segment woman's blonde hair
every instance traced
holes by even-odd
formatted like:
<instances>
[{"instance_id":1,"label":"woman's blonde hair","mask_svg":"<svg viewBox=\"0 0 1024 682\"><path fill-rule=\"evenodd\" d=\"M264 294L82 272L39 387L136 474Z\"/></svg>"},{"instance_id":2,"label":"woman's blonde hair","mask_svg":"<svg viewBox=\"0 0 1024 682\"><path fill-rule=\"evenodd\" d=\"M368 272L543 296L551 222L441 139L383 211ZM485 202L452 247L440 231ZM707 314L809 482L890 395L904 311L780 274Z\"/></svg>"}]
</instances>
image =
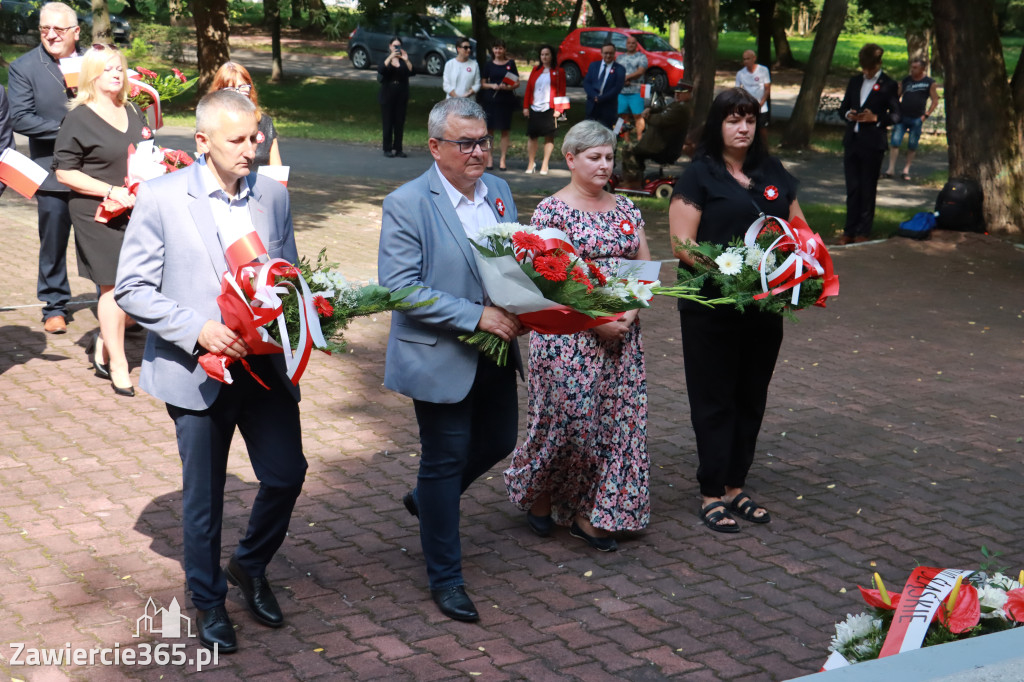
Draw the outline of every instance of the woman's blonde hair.
<instances>
[{"instance_id":1,"label":"woman's blonde hair","mask_svg":"<svg viewBox=\"0 0 1024 682\"><path fill-rule=\"evenodd\" d=\"M261 117L256 89L249 71L243 66L235 62L229 61L220 66L214 76L209 90L210 92L220 90L226 87L230 87L239 81L250 86L250 90L247 96L256 107L257 114L257 118Z\"/></svg>"},{"instance_id":2,"label":"woman's blonde hair","mask_svg":"<svg viewBox=\"0 0 1024 682\"><path fill-rule=\"evenodd\" d=\"M122 69L122 81L121 90L116 99L118 106L124 106L128 99L130 88L130 82L126 58L122 52L112 45L95 45L84 54L79 78L77 95L70 105L71 109L96 99L95 81L102 75L107 62L113 54L118 55Z\"/></svg>"}]
</instances>

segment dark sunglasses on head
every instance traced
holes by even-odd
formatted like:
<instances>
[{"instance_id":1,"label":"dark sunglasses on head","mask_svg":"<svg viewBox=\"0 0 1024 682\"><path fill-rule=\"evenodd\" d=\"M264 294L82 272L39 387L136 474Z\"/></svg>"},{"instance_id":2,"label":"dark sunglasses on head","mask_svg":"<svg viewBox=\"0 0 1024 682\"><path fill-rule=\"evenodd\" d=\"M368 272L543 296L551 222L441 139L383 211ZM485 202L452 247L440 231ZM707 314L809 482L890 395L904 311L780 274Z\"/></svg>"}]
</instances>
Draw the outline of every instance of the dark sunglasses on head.
<instances>
[{"instance_id":1,"label":"dark sunglasses on head","mask_svg":"<svg viewBox=\"0 0 1024 682\"><path fill-rule=\"evenodd\" d=\"M115 46L109 44L105 44L95 43L91 46L93 50L102 51L106 49L116 50Z\"/></svg>"},{"instance_id":2,"label":"dark sunglasses on head","mask_svg":"<svg viewBox=\"0 0 1024 682\"><path fill-rule=\"evenodd\" d=\"M471 45L465 44L467 45L458 45L458 48L461 49L467 49L467 50L471 49Z\"/></svg>"}]
</instances>

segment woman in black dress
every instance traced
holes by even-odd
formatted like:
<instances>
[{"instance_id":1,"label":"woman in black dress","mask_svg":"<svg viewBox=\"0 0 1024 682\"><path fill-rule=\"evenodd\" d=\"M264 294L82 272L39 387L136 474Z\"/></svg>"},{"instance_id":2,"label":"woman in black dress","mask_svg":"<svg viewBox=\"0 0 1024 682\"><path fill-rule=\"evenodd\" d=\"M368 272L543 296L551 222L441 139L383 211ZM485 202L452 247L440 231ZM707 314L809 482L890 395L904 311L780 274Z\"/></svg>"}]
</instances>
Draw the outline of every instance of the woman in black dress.
<instances>
[{"instance_id":1,"label":"woman in black dress","mask_svg":"<svg viewBox=\"0 0 1024 682\"><path fill-rule=\"evenodd\" d=\"M492 60L484 67L482 88L480 99L486 113L487 119L488 134L493 137L495 131L500 131L500 151L499 170L506 171L506 158L509 145L512 115L518 104L515 90L518 85L519 75L514 61L506 56L506 48L504 40L496 39L492 46ZM489 152L487 158L487 170L493 170L493 153Z\"/></svg>"},{"instance_id":2,"label":"woman in black dress","mask_svg":"<svg viewBox=\"0 0 1024 682\"><path fill-rule=\"evenodd\" d=\"M702 497L701 519L713 531L732 533L740 530L732 513L751 523L769 523L771 516L744 491L765 409L768 389L784 333L781 316L748 307L742 313L728 305L709 308L681 300L679 304L686 382L699 459L697 475ZM796 197L797 183L778 160L769 156L759 130L759 102L742 89L734 88L722 92L713 102L694 161L674 187L669 216L674 250L683 267L693 263L679 243L711 242L724 245L745 232L761 213L788 220L803 215ZM704 291L705 295L716 296L715 291Z\"/></svg>"},{"instance_id":3,"label":"woman in black dress","mask_svg":"<svg viewBox=\"0 0 1024 682\"><path fill-rule=\"evenodd\" d=\"M127 211L103 224L95 221L97 208L104 199L110 198L131 209L136 198L124 187L129 146L151 138L152 134L135 105L127 102L129 89L126 59L120 51L109 45L94 45L84 56L80 73L78 93L62 123L56 139L53 165L57 179L71 189L69 208L75 233L76 250L80 275L93 281L101 290L96 312L101 328L93 346L92 361L97 375L110 379L115 393L129 397L134 395L124 348L125 315L114 301L113 294L119 254L129 216Z\"/></svg>"},{"instance_id":4,"label":"woman in black dress","mask_svg":"<svg viewBox=\"0 0 1024 682\"><path fill-rule=\"evenodd\" d=\"M257 146L254 161L251 167L251 172L256 172L260 166L270 165L281 166L282 162L278 142L278 135L274 126L272 118L260 109L258 103L258 96L250 74L246 68L238 63L229 61L221 65L215 75L210 87L210 91L229 89L233 90L248 97L257 108L258 118Z\"/></svg>"},{"instance_id":5,"label":"woman in black dress","mask_svg":"<svg viewBox=\"0 0 1024 682\"><path fill-rule=\"evenodd\" d=\"M389 54L378 66L378 79L381 85L378 96L381 109L383 132L383 148L384 156L406 158L403 148L404 127L409 97L409 79L412 73L412 65L399 37L394 36L389 43Z\"/></svg>"}]
</instances>

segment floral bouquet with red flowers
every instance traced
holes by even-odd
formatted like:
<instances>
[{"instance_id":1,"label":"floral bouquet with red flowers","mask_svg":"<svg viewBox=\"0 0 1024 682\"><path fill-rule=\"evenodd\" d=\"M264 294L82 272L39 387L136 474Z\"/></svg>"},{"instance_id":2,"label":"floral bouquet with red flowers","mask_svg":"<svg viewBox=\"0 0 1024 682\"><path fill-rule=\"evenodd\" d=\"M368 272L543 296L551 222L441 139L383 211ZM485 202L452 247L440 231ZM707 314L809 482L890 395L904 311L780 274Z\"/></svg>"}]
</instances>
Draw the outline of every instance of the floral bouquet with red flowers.
<instances>
[{"instance_id":1,"label":"floral bouquet with red flowers","mask_svg":"<svg viewBox=\"0 0 1024 682\"><path fill-rule=\"evenodd\" d=\"M128 151L127 173L124 185L133 195L137 193L139 185L143 182L191 165L193 161L192 157L184 151L158 147L152 139L141 141L138 146L130 145ZM128 210L127 206L114 199L107 197L98 205L94 218L97 222L106 223L112 218Z\"/></svg>"},{"instance_id":2,"label":"floral bouquet with red flowers","mask_svg":"<svg viewBox=\"0 0 1024 682\"><path fill-rule=\"evenodd\" d=\"M662 287L656 278L658 265L646 269L647 262L627 260L615 276L609 277L594 263L578 257L574 246L563 231L552 228L537 228L516 223L500 223L483 229L474 245L477 250L477 264L488 296L495 305L517 315L524 326L543 334L572 334L618 319L626 311L649 306L653 295L658 294L690 299L710 305L724 301L706 301L696 293L696 288L685 286ZM488 332L480 331L460 336L460 340L475 346L501 366L506 365L509 343ZM641 275L641 270L652 270L654 275Z\"/></svg>"},{"instance_id":3,"label":"floral bouquet with red flowers","mask_svg":"<svg viewBox=\"0 0 1024 682\"><path fill-rule=\"evenodd\" d=\"M192 88L198 81L198 76L189 79L177 68L172 69L172 74L161 75L148 69L138 67L133 70L129 69L129 101L134 102L143 112L152 108L154 113L153 128L158 129L162 127L162 104L173 98L178 96Z\"/></svg>"},{"instance_id":4,"label":"floral bouquet with red flowers","mask_svg":"<svg viewBox=\"0 0 1024 682\"><path fill-rule=\"evenodd\" d=\"M788 222L779 218L761 215L748 229L743 239L736 239L726 247L711 243L676 243L691 256L694 263L691 270L679 269L677 284L700 288L709 280L742 311L746 305L754 305L761 310L793 317L791 312L815 305L824 307L827 297L838 295L839 279L834 273L830 256L819 235L811 230L799 216Z\"/></svg>"},{"instance_id":5,"label":"floral bouquet with red flowers","mask_svg":"<svg viewBox=\"0 0 1024 682\"><path fill-rule=\"evenodd\" d=\"M351 319L393 310L406 310L434 303L434 299L416 303L407 303L403 300L419 287L407 287L394 292L373 283L362 285L348 282L334 263L328 262L324 248L313 265L304 255L296 267L280 259L250 262L240 267L232 267L235 276L225 273L218 302L225 324L239 333L249 346L252 354L284 353L289 378L297 385L314 347L328 353L345 351L346 345L342 334ZM210 353L200 357L200 363L210 376L226 383L233 381L227 368L232 360L223 355ZM230 246L227 253L229 264L234 257ZM242 363L247 371L253 372L243 358Z\"/></svg>"},{"instance_id":6,"label":"floral bouquet with red flowers","mask_svg":"<svg viewBox=\"0 0 1024 682\"><path fill-rule=\"evenodd\" d=\"M891 593L887 591L878 573L874 574L874 589L859 587L862 596L873 612L849 615L845 621L836 625L836 632L829 647L831 654L822 670L827 670L906 651L996 632L1020 626L1024 621L1024 570L1016 580L999 572L991 574L954 569L917 567L908 579L902 593Z\"/></svg>"}]
</instances>

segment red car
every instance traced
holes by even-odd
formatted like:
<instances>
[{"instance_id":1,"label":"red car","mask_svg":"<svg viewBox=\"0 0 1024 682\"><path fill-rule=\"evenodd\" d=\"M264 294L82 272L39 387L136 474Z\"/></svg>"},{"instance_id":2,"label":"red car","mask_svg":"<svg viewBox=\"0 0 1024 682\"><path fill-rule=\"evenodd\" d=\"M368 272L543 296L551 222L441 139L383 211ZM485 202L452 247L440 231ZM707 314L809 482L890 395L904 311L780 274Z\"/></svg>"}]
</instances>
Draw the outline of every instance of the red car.
<instances>
[{"instance_id":1,"label":"red car","mask_svg":"<svg viewBox=\"0 0 1024 682\"><path fill-rule=\"evenodd\" d=\"M658 35L648 32L632 29L609 27L578 28L569 34L561 43L558 51L559 65L565 72L568 86L579 86L591 63L601 60L600 49L609 38L619 52L625 52L627 36L634 35L639 43L638 50L647 56L648 64L645 80L661 93L675 87L684 77L683 54Z\"/></svg>"}]
</instances>

